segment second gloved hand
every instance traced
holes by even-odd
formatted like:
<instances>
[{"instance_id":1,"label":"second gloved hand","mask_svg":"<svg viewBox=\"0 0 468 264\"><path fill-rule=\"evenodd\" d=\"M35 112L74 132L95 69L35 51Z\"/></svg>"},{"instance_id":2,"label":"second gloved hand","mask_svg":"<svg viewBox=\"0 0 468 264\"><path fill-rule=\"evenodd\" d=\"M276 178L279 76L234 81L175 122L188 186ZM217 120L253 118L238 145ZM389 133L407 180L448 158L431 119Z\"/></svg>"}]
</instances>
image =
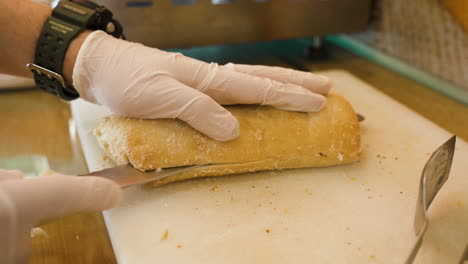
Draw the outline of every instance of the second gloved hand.
<instances>
[{"instance_id":1,"label":"second gloved hand","mask_svg":"<svg viewBox=\"0 0 468 264\"><path fill-rule=\"evenodd\" d=\"M0 170L0 264L11 264L26 263L30 252L30 233L32 228L54 219L77 213L100 211L114 207L119 202L121 194L120 187L112 181L96 177L81 177L61 175L57 174L50 176L36 177L32 179L24 179L21 171Z\"/></svg>"},{"instance_id":2,"label":"second gloved hand","mask_svg":"<svg viewBox=\"0 0 468 264\"><path fill-rule=\"evenodd\" d=\"M106 106L115 113L131 117L152 119L159 118L177 118L186 122L199 131L217 140L226 141L235 139L239 134L239 124L235 117L220 105L243 104L256 104L269 105L286 110L308 112L320 111L326 105L326 99L322 94L329 92L330 81L325 77L309 73L276 67L241 65L230 64L221 66L214 63L210 64L186 57L178 53L167 52L111 37L102 31L95 31L88 36L80 49L73 71L73 84L83 99Z\"/></svg>"}]
</instances>

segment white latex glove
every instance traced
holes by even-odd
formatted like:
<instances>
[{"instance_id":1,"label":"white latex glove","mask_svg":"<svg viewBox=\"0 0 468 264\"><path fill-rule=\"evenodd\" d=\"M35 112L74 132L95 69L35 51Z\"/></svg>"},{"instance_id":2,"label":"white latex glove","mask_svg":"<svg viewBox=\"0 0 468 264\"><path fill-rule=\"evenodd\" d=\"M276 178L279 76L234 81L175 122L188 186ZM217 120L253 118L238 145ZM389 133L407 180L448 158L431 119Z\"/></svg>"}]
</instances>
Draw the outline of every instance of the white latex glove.
<instances>
[{"instance_id":1,"label":"white latex glove","mask_svg":"<svg viewBox=\"0 0 468 264\"><path fill-rule=\"evenodd\" d=\"M32 228L47 221L75 213L99 211L111 208L117 204L120 199L121 192L119 186L112 181L96 177L80 177L60 175L46 176L29 179L23 179L23 173L19 171L0 170L0 263L7 264L27 263L30 246L30 233Z\"/></svg>"},{"instance_id":2,"label":"white latex glove","mask_svg":"<svg viewBox=\"0 0 468 264\"><path fill-rule=\"evenodd\" d=\"M326 105L326 98L320 94L326 94L331 86L329 80L323 76L277 67L239 65L229 64L221 67L214 63L210 64L186 57L178 53L171 53L114 38L101 31L96 31L87 37L78 54L73 73L73 84L83 99L106 106L112 111L125 116L150 119L159 118L179 118L199 131L217 140L224 141L235 139L239 134L239 124L235 117L220 105L243 104L257 104L268 105L287 110L309 112L319 111Z\"/></svg>"}]
</instances>

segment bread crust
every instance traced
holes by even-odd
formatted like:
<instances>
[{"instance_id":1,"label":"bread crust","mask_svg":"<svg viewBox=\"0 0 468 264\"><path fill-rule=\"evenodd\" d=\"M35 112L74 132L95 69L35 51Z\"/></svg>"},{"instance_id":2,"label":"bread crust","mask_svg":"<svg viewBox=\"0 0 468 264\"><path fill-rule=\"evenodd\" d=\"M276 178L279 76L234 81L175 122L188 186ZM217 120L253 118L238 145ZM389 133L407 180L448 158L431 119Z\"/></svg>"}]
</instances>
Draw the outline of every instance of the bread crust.
<instances>
[{"instance_id":1,"label":"bread crust","mask_svg":"<svg viewBox=\"0 0 468 264\"><path fill-rule=\"evenodd\" d=\"M206 176L217 176L255 171L310 167L319 167L350 163L358 160L360 155L360 129L356 114L351 105L341 96L335 93L329 93L327 106L319 113L304 113L281 110L269 106L247 105L225 107L240 121L240 137L230 142L220 142L212 139L195 130L184 122L174 119L165 119L149 120L129 118L120 116L110 116L103 119L98 125L94 132L100 146L115 163L119 165L130 163L137 169L145 171L155 169L200 164L213 164L207 166L152 182L153 187L177 181Z\"/></svg>"}]
</instances>

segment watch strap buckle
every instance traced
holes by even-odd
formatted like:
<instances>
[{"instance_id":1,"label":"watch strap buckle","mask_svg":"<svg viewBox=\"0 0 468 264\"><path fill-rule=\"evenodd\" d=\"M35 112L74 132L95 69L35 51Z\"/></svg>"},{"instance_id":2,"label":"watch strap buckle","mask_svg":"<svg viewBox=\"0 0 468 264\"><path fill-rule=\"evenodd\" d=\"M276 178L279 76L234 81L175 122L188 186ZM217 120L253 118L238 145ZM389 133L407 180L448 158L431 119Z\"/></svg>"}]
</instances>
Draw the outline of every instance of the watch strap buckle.
<instances>
[{"instance_id":1,"label":"watch strap buckle","mask_svg":"<svg viewBox=\"0 0 468 264\"><path fill-rule=\"evenodd\" d=\"M50 80L56 79L62 86L64 88L66 88L66 84L64 78L59 74L55 72L49 70L36 64L32 63L28 64L27 63L27 68L32 72L40 76L43 75L44 75Z\"/></svg>"}]
</instances>

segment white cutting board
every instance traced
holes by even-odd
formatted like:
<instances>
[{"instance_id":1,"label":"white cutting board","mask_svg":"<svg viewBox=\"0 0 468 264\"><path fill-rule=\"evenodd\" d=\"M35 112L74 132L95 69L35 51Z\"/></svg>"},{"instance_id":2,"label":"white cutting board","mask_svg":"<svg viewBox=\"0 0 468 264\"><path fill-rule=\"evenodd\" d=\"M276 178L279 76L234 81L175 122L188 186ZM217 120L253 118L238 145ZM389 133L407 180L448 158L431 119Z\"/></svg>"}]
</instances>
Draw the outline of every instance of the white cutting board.
<instances>
[{"instance_id":1,"label":"white cutting board","mask_svg":"<svg viewBox=\"0 0 468 264\"><path fill-rule=\"evenodd\" d=\"M188 181L172 184L155 189L140 186L125 190L120 207L104 212L105 219L116 256L119 264L170 263L243 263L403 263L414 241L413 219L420 176L423 167L431 152L452 135L344 71L321 72L330 77L334 84L333 90L345 96L366 119L361 125L363 154L361 162L343 166L256 173ZM430 225L416 263L453 263L460 257L468 239L468 144L459 138L450 177L430 208ZM103 161L103 156L91 132L101 118L109 113L103 108L78 100L71 105L87 162L91 171L111 165ZM167 239L163 239L166 229L168 233Z\"/></svg>"}]
</instances>

